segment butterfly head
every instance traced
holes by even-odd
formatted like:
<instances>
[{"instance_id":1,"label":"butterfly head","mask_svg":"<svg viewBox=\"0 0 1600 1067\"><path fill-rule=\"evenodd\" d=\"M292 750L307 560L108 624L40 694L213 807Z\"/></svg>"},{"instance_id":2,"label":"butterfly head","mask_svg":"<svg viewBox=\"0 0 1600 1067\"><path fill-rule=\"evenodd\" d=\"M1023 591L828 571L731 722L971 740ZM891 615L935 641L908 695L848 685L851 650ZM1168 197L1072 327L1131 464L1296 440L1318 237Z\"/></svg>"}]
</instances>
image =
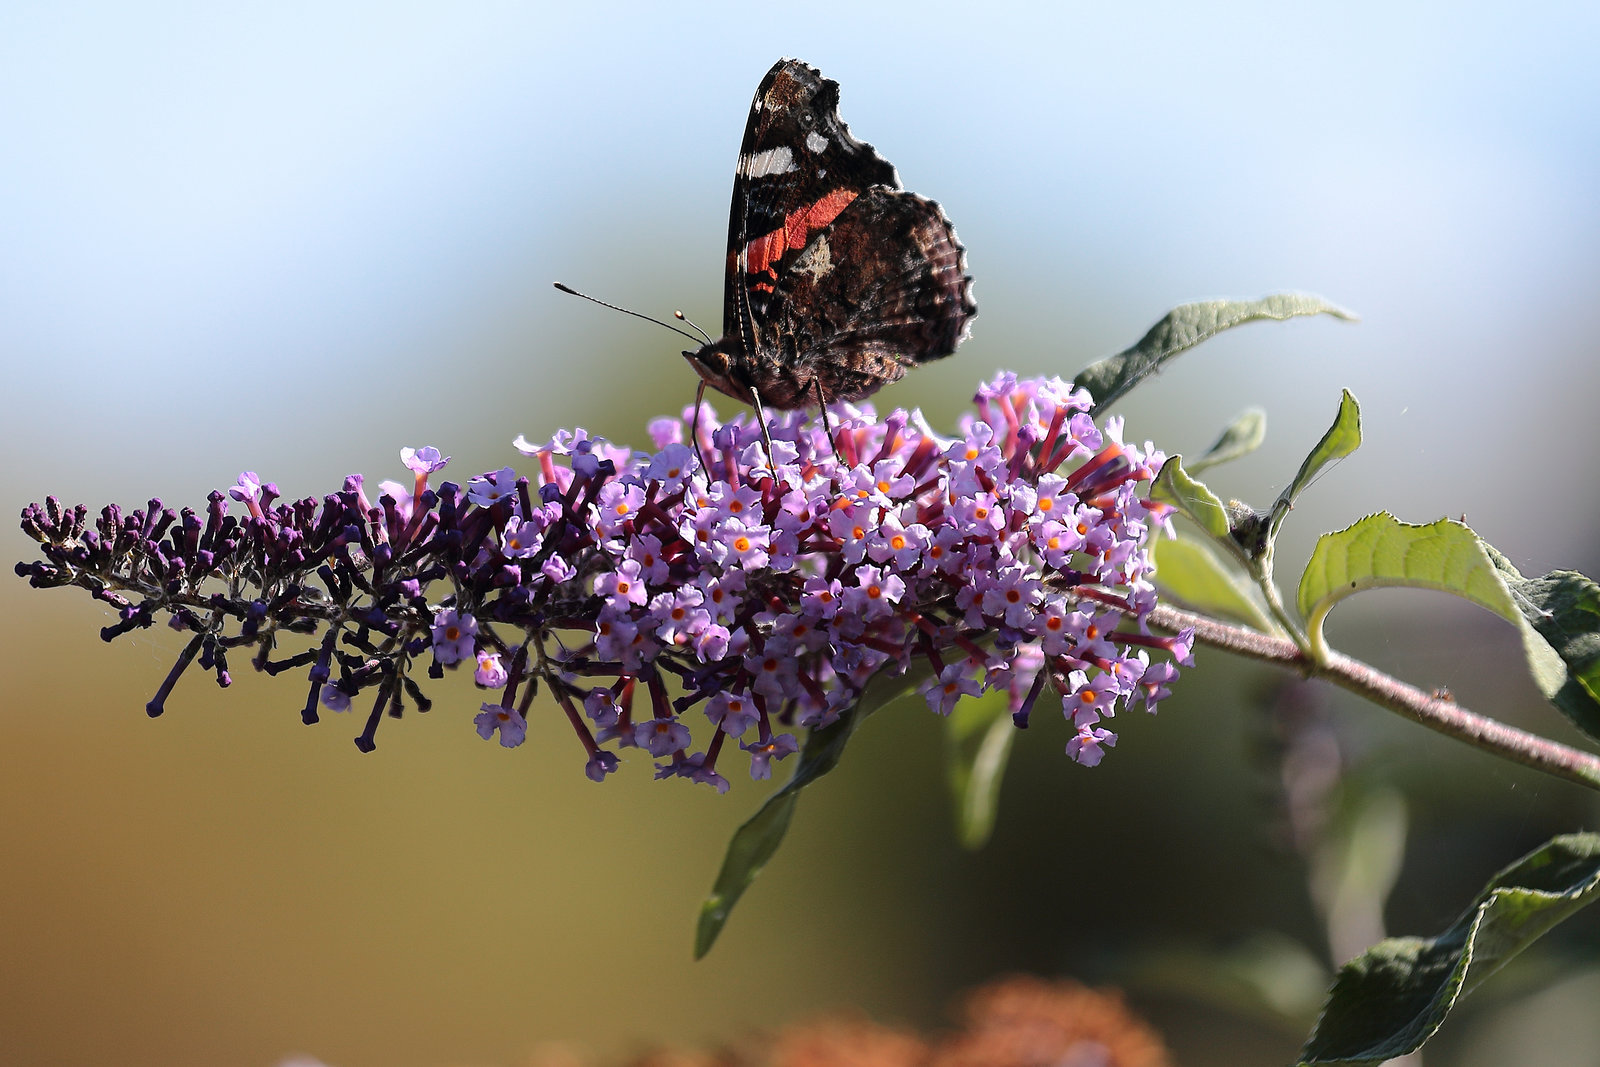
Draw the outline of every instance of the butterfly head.
<instances>
[{"instance_id":1,"label":"butterfly head","mask_svg":"<svg viewBox=\"0 0 1600 1067\"><path fill-rule=\"evenodd\" d=\"M682 354L706 384L729 397L749 403L753 394L739 369L735 351L736 343L725 338L720 340L708 343L693 351L685 350Z\"/></svg>"}]
</instances>

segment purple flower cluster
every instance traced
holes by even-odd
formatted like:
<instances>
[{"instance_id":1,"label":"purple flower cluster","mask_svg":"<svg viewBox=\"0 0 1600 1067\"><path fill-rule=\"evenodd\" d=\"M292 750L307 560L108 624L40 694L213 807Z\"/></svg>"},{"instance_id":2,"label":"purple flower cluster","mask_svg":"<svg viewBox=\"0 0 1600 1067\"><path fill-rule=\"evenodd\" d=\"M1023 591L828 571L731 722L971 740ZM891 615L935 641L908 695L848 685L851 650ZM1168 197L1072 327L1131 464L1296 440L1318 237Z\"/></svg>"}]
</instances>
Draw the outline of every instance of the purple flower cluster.
<instances>
[{"instance_id":1,"label":"purple flower cluster","mask_svg":"<svg viewBox=\"0 0 1600 1067\"><path fill-rule=\"evenodd\" d=\"M717 765L729 740L746 753L755 779L799 747L788 727L824 728L853 705L873 677L920 667L929 708L946 715L961 697L1004 688L1020 727L1048 685L1072 725L1071 758L1093 766L1118 739L1102 722L1136 702L1153 711L1191 652L1192 635L1154 636L1142 624L1155 601L1145 540L1168 514L1136 493L1164 457L1121 441L1119 421L1100 431L1088 416L1089 398L1056 379L1022 381L1005 374L982 387L953 439L934 434L917 411L876 418L869 407L838 406L832 441L820 420L786 412L769 422L771 456L760 428L742 416L721 424L707 408L692 431L686 419L653 422L654 454L635 453L576 430L518 448L538 464L530 478L508 468L432 490L427 481L448 461L432 448L402 451L413 484L383 483L374 505L357 475L337 494L289 503L252 473L212 499L204 517L151 504L126 516L109 506L90 530L83 507L67 511L53 499L25 510L22 521L49 559L17 568L37 586L82 585L121 613L106 640L167 614L174 627L195 635L148 709L158 715L175 680L196 654L227 685L226 651L253 644L257 668L273 672L310 663L307 723L372 689L378 696L358 744L369 750L382 715L399 716L406 695L427 711L412 668L425 660L430 676L470 663L477 685L500 694L475 717L479 733L509 747L522 743L534 692L543 684L570 721L597 782L618 767L618 749L640 748L656 760L657 777L680 776L727 789ZM322 631L317 646L274 662L279 636ZM246 516L227 515L228 496L244 504ZM693 721L710 737L695 751Z\"/></svg>"}]
</instances>

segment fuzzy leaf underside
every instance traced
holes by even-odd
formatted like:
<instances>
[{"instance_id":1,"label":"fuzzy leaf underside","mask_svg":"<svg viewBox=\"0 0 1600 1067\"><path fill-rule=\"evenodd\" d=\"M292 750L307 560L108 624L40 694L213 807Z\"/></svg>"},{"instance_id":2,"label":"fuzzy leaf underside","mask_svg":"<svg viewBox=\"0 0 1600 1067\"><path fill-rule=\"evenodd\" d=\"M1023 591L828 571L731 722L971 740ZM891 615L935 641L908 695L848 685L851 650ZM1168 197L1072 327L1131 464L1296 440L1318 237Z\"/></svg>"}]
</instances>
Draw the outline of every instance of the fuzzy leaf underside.
<instances>
[{"instance_id":1,"label":"fuzzy leaf underside","mask_svg":"<svg viewBox=\"0 0 1600 1067\"><path fill-rule=\"evenodd\" d=\"M1086 388L1095 401L1090 413L1097 418L1105 408L1177 355L1228 329L1259 320L1284 320L1295 317L1322 314L1348 320L1355 316L1318 296L1291 293L1277 294L1253 301L1206 301L1179 306L1154 325L1136 345L1087 367L1074 379L1073 386Z\"/></svg>"}]
</instances>

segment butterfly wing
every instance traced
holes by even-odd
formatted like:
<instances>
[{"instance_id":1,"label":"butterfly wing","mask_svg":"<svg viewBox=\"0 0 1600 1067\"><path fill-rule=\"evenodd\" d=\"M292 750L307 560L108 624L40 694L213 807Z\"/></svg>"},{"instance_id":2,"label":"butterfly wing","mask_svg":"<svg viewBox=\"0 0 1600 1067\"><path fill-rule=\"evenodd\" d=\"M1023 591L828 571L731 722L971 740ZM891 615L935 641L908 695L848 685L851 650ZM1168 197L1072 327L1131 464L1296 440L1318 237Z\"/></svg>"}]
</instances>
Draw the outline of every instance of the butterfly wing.
<instances>
[{"instance_id":1,"label":"butterfly wing","mask_svg":"<svg viewBox=\"0 0 1600 1067\"><path fill-rule=\"evenodd\" d=\"M725 278L724 335L746 353L759 353L769 345L777 284L788 263L801 254L813 234L832 223L854 200L873 187L900 188L894 167L870 145L855 139L838 114L839 84L799 60L783 59L771 68L756 91L741 147L730 211L728 263Z\"/></svg>"},{"instance_id":2,"label":"butterfly wing","mask_svg":"<svg viewBox=\"0 0 1600 1067\"><path fill-rule=\"evenodd\" d=\"M771 324L772 346L763 353L772 360L767 378L786 383L787 389L772 387L774 407L795 406L815 401L815 381L828 401L861 399L921 363L948 356L966 336L977 309L972 294L972 279L965 274L965 251L937 203L908 192L875 187L854 200L832 224L814 234L778 281L776 306L784 310L781 321Z\"/></svg>"},{"instance_id":3,"label":"butterfly wing","mask_svg":"<svg viewBox=\"0 0 1600 1067\"><path fill-rule=\"evenodd\" d=\"M685 354L705 383L736 398L788 409L815 403L819 386L824 399L858 400L903 375L909 366L952 353L976 313L962 248L937 203L902 191L894 167L869 145L854 138L838 113L839 85L803 62L785 59L774 65L760 84L752 104L737 167L730 216L723 338Z\"/></svg>"}]
</instances>

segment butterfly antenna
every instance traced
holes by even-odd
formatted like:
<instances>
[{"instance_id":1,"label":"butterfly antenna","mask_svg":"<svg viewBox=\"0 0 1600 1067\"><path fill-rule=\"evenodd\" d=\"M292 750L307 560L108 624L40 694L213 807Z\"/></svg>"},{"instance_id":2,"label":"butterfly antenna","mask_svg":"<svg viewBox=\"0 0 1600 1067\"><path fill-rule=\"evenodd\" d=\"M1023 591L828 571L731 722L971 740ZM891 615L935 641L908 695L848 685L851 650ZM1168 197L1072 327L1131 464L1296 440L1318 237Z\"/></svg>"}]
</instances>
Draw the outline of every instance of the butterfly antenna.
<instances>
[{"instance_id":1,"label":"butterfly antenna","mask_svg":"<svg viewBox=\"0 0 1600 1067\"><path fill-rule=\"evenodd\" d=\"M712 344L712 339L708 333L687 318L681 310L674 310L674 317L686 323L693 329L703 337L706 344Z\"/></svg>"},{"instance_id":2,"label":"butterfly antenna","mask_svg":"<svg viewBox=\"0 0 1600 1067\"><path fill-rule=\"evenodd\" d=\"M698 343L700 339L689 333L663 321L635 311L612 304L576 290L560 282L555 282L554 287L561 291L595 303L613 310L654 323L670 330ZM681 313L678 317L682 318Z\"/></svg>"}]
</instances>

